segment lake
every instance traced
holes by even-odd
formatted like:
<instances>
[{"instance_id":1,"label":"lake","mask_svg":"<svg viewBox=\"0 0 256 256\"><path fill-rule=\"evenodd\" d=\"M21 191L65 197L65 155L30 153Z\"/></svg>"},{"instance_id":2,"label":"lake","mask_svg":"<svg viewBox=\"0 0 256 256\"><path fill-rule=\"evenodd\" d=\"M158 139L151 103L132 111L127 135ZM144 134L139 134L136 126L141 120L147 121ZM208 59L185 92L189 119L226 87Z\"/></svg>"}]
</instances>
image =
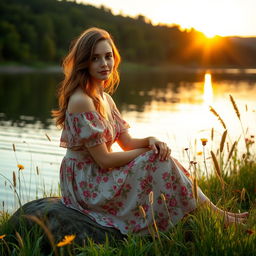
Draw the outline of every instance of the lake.
<instances>
[{"instance_id":1,"label":"lake","mask_svg":"<svg viewBox=\"0 0 256 256\"><path fill-rule=\"evenodd\" d=\"M189 148L188 152L191 160L197 161L199 166L203 167L203 162L201 138L207 138L208 140L205 150L207 164L210 166L209 151L218 149L224 129L220 121L209 110L209 105L213 106L226 124L228 132L227 142L230 149L233 142L242 135L242 125L246 137L255 136L256 120L256 69L215 69L209 70L191 69L183 70L177 69L166 71L129 71L121 71L121 82L113 97L123 117L131 125L130 132L134 137L143 137L153 135L167 142L172 149L172 155L180 160L187 168L190 162L183 148ZM57 87L62 79L62 74L45 72L38 73L33 72L29 73L16 73L0 74L0 204L0 210L12 211L18 207L18 198L14 195L13 180L16 179L16 192L20 197L22 203L45 195L56 194L60 191L58 185L59 165L66 150L59 147L60 130L56 128L50 115L50 111L57 106L56 95ZM233 96L241 115L241 123L238 118L228 95ZM244 149L244 137L241 136L239 145L239 149L242 153ZM17 164L24 165L24 170L18 170ZM214 128L214 138L211 142L211 133ZM116 144L113 150L121 150Z\"/></svg>"}]
</instances>

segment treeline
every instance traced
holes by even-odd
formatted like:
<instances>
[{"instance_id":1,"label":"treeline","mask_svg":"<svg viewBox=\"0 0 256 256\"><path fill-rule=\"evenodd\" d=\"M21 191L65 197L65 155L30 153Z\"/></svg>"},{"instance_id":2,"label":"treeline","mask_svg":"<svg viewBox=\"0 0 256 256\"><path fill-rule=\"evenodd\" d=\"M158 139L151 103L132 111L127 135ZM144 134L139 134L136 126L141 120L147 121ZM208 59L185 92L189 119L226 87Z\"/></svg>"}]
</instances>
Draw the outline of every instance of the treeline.
<instances>
[{"instance_id":1,"label":"treeline","mask_svg":"<svg viewBox=\"0 0 256 256\"><path fill-rule=\"evenodd\" d=\"M92 26L100 27L108 30L113 36L124 60L127 61L151 64L173 64L196 65L211 65L256 66L256 38L240 38L222 37L206 40L203 34L195 30L187 31L181 31L177 25L171 27L163 25L154 26L144 17L140 15L136 18L125 17L120 15L113 15L110 9L105 7L97 8L92 6L64 0L60 1L56 0L0 0L0 63L15 61L14 62L31 64L36 62L55 63L59 63L69 48L70 41L80 34L83 30Z\"/></svg>"}]
</instances>

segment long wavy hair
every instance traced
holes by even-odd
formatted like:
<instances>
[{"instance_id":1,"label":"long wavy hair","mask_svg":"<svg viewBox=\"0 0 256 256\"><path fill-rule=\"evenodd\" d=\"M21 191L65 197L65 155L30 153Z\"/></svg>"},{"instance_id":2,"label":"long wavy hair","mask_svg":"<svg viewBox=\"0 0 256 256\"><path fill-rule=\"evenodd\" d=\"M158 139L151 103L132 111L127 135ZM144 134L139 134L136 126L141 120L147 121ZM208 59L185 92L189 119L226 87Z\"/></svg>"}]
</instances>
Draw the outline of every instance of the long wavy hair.
<instances>
[{"instance_id":1,"label":"long wavy hair","mask_svg":"<svg viewBox=\"0 0 256 256\"><path fill-rule=\"evenodd\" d=\"M96 109L102 116L106 117L105 111L97 92L97 86L90 82L89 66L96 44L102 40L107 40L112 48L114 61L114 65L113 70L108 79L104 81L104 92L113 93L118 85L120 80L118 71L118 67L121 59L118 51L114 43L110 34L105 30L94 27L84 31L78 38L71 43L71 47L69 52L63 61L64 79L62 82L58 91L58 96L59 110L52 110L52 115L55 119L57 126L63 128L64 124L65 116L68 105L69 98L77 88L81 88L92 99Z\"/></svg>"}]
</instances>

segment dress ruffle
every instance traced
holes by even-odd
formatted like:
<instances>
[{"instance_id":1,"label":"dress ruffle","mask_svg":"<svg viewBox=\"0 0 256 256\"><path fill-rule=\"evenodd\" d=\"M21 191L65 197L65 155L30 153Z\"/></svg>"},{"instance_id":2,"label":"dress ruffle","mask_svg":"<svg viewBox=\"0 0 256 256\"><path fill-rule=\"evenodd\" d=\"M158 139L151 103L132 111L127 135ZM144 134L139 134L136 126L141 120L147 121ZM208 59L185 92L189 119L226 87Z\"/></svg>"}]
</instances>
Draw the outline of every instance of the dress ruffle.
<instances>
[{"instance_id":1,"label":"dress ruffle","mask_svg":"<svg viewBox=\"0 0 256 256\"><path fill-rule=\"evenodd\" d=\"M60 141L60 146L67 148L80 147L84 147L89 148L103 143L110 142L114 143L118 138L120 134L126 131L129 127L128 123L122 119L119 111L116 108L112 110L112 116L115 121L114 126L110 125L110 121L105 119L96 111L91 111L79 113L72 113L66 112L66 117Z\"/></svg>"}]
</instances>

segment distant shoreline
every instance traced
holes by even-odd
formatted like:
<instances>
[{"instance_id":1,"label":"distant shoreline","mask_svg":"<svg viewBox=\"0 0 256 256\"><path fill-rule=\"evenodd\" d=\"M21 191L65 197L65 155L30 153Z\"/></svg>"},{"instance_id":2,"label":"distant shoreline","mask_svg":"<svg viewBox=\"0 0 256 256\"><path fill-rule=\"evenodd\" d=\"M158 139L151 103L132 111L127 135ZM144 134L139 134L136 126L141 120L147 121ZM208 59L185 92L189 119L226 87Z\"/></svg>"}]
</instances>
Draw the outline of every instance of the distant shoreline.
<instances>
[{"instance_id":1,"label":"distant shoreline","mask_svg":"<svg viewBox=\"0 0 256 256\"><path fill-rule=\"evenodd\" d=\"M149 72L147 71L154 72L173 72L196 73L200 73L208 71L212 73L218 73L241 74L251 74L256 75L256 66L254 67L211 67L195 66L169 65L153 65L132 63L124 62L120 66L121 72ZM37 73L62 73L62 67L57 65L48 65L33 66L18 64L2 64L0 67L0 74L14 74Z\"/></svg>"},{"instance_id":2,"label":"distant shoreline","mask_svg":"<svg viewBox=\"0 0 256 256\"><path fill-rule=\"evenodd\" d=\"M62 68L59 66L51 66L37 67L22 65L3 65L1 66L0 67L0 73L8 74L25 73L35 73L39 72L52 73L60 73L62 72Z\"/></svg>"}]
</instances>

